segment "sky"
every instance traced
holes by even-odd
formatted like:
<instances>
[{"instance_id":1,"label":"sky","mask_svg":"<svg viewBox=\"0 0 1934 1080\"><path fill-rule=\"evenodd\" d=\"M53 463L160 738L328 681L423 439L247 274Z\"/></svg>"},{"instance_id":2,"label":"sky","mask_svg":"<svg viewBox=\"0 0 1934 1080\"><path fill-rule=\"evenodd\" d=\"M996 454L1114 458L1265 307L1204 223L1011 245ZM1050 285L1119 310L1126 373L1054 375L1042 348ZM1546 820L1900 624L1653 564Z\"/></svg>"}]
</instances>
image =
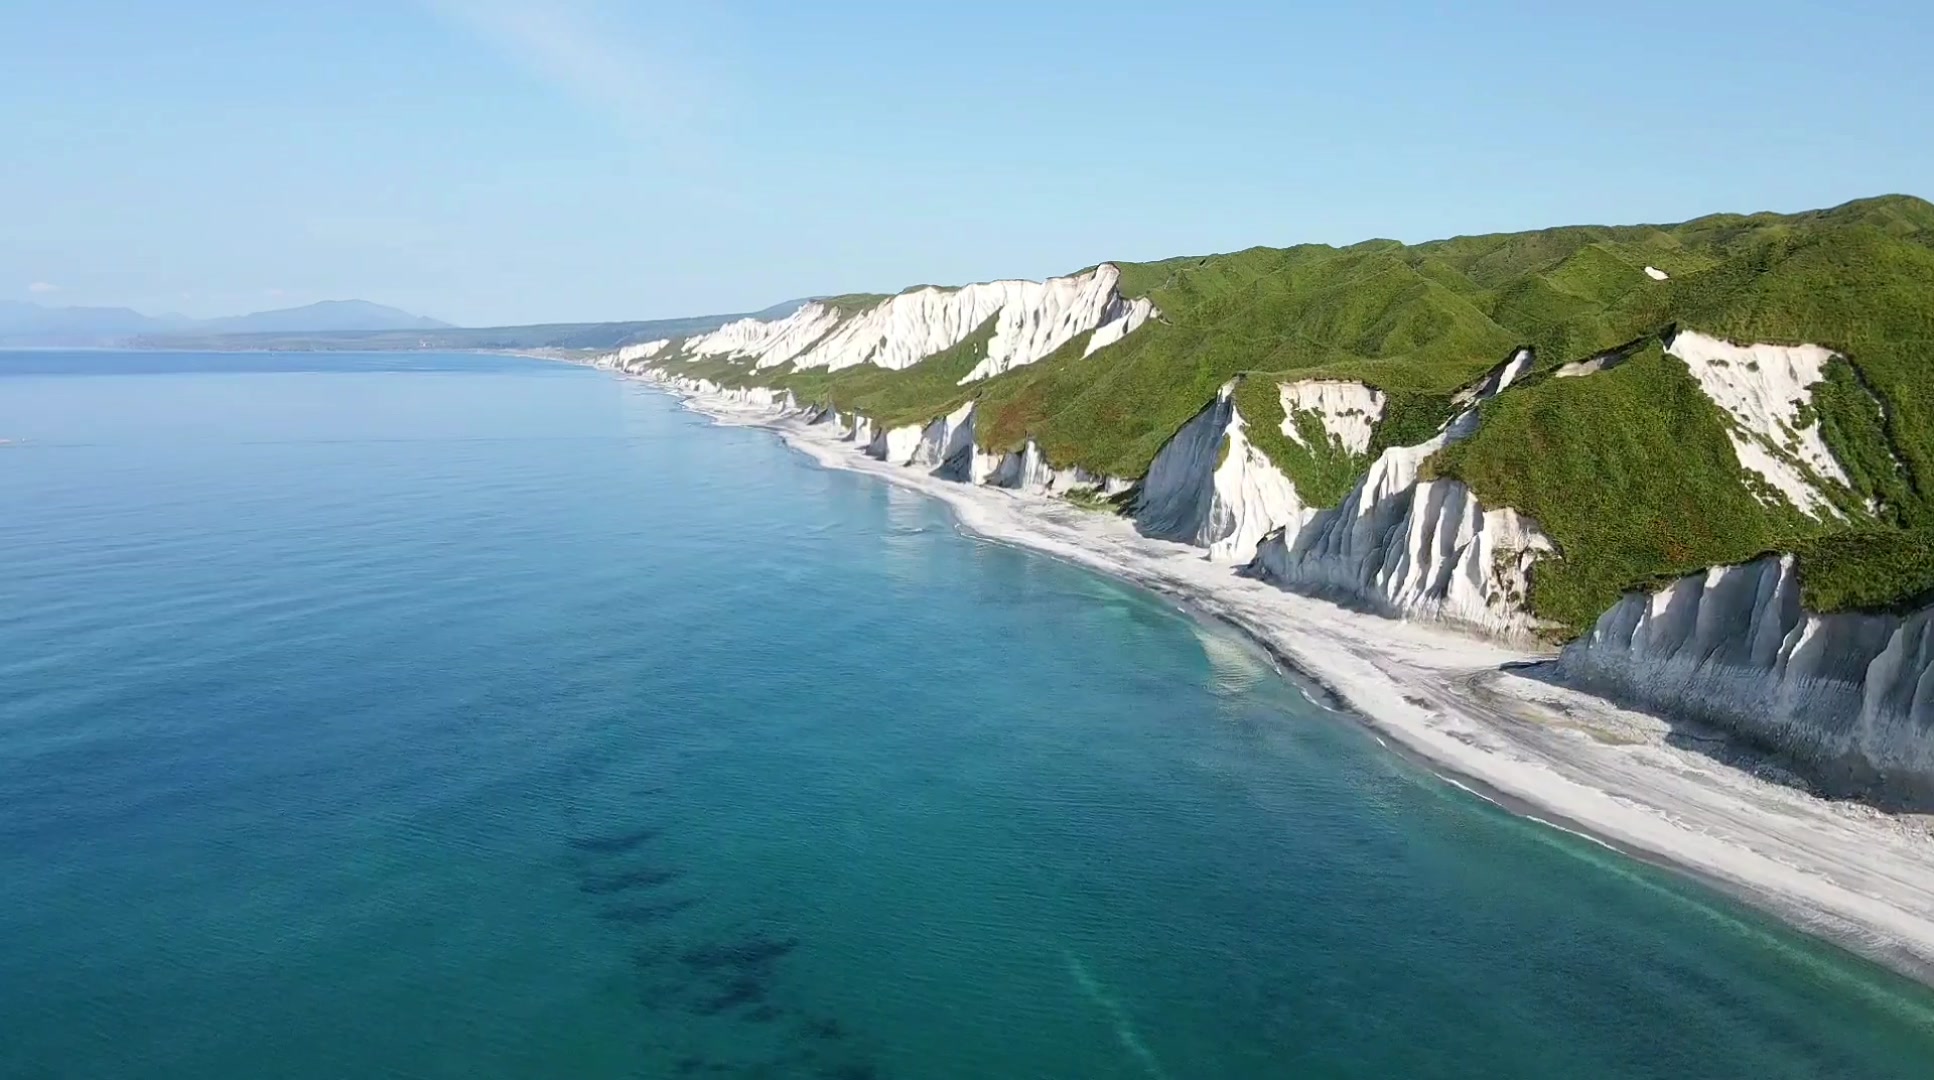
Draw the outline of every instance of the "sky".
<instances>
[{"instance_id":1,"label":"sky","mask_svg":"<svg viewBox=\"0 0 1934 1080\"><path fill-rule=\"evenodd\" d=\"M0 7L0 301L113 305L202 317L356 296L467 325L636 319L750 310L795 297L1063 273L1092 264L1307 242L1404 241L1563 224L1675 221L1715 211L1800 210L1891 191L1934 197L1934 4L1697 1L1541 6L1496 2L1311 4L1055 0L746 2L574 0L331 0L327 3L65 0Z\"/></svg>"}]
</instances>

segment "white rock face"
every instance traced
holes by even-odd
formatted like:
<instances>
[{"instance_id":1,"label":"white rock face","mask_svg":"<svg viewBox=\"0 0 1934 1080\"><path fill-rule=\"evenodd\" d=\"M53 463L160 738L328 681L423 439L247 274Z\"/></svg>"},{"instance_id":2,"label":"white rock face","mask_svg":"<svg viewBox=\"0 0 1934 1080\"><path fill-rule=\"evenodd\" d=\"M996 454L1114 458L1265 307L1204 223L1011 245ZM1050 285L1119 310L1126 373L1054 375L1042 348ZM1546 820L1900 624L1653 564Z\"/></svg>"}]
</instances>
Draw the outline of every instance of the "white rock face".
<instances>
[{"instance_id":1,"label":"white rock face","mask_svg":"<svg viewBox=\"0 0 1934 1080\"><path fill-rule=\"evenodd\" d=\"M929 466L936 475L963 481L969 478L975 446L975 403L969 402L958 407L948 415L934 419L923 428L920 446L916 450L912 464Z\"/></svg>"},{"instance_id":2,"label":"white rock face","mask_svg":"<svg viewBox=\"0 0 1934 1080\"><path fill-rule=\"evenodd\" d=\"M894 296L843 319L832 307L813 301L786 318L765 322L746 318L686 341L683 351L691 356L725 356L751 360L760 369L791 363L797 368L841 369L867 363L893 370L905 368L964 341L991 317L996 323L985 357L962 382L966 383L1038 361L1079 334L1092 330L1107 332L1103 345L1125 336L1155 313L1147 299L1127 300L1116 291L1121 271L1109 263L1086 273L1039 282L1012 280L976 284L954 289L927 287ZM1089 352L1102 347L1090 339Z\"/></svg>"},{"instance_id":3,"label":"white rock face","mask_svg":"<svg viewBox=\"0 0 1934 1080\"><path fill-rule=\"evenodd\" d=\"M776 366L800 354L831 330L839 322L837 311L816 301L806 304L787 317L769 321L748 318L729 323L715 331L689 339L682 350L693 357L712 357L721 356L755 360L758 368Z\"/></svg>"},{"instance_id":4,"label":"white rock face","mask_svg":"<svg viewBox=\"0 0 1934 1080\"><path fill-rule=\"evenodd\" d=\"M1554 371L1554 377L1562 378L1582 377L1610 370L1627 362L1649 343L1650 337L1643 337L1583 359L1562 365Z\"/></svg>"},{"instance_id":5,"label":"white rock face","mask_svg":"<svg viewBox=\"0 0 1934 1080\"><path fill-rule=\"evenodd\" d=\"M1820 346L1738 345L1691 331L1680 331L1666 346L1667 353L1682 360L1702 389L1731 419L1728 436L1741 466L1763 478L1793 506L1816 517L1840 516L1801 466L1819 477L1847 485L1847 476L1824 442L1817 421L1803 429L1798 426L1799 411L1812 403L1812 386L1822 381L1826 365L1835 354Z\"/></svg>"},{"instance_id":6,"label":"white rock face","mask_svg":"<svg viewBox=\"0 0 1934 1080\"><path fill-rule=\"evenodd\" d=\"M888 463L898 465L908 465L913 463L915 454L921 444L923 425L906 425L895 428L876 428L865 450L868 455Z\"/></svg>"},{"instance_id":7,"label":"white rock face","mask_svg":"<svg viewBox=\"0 0 1934 1080\"><path fill-rule=\"evenodd\" d=\"M1246 423L1234 404L1232 382L1222 387L1215 402L1189 421L1158 452L1142 482L1142 490L1133 511L1138 528L1147 535L1207 548L1212 558L1243 562L1253 557L1257 542L1275 527L1302 520L1305 510L1293 483L1246 438Z\"/></svg>"},{"instance_id":8,"label":"white rock face","mask_svg":"<svg viewBox=\"0 0 1934 1080\"><path fill-rule=\"evenodd\" d=\"M1249 572L1293 591L1324 597L1390 617L1441 621L1506 640L1532 637L1540 624L1525 608L1530 566L1554 548L1533 522L1509 508L1485 511L1465 485L1455 480L1418 481L1419 467L1436 451L1475 432L1477 417L1473 410L1460 415L1438 435L1419 445L1386 449L1338 507L1314 513L1304 525L1277 530L1261 542Z\"/></svg>"},{"instance_id":9,"label":"white rock face","mask_svg":"<svg viewBox=\"0 0 1934 1080\"><path fill-rule=\"evenodd\" d=\"M1644 267L1644 273L1650 278L1657 281L1669 280L1669 275L1664 271L1652 266L1648 265Z\"/></svg>"},{"instance_id":10,"label":"white rock face","mask_svg":"<svg viewBox=\"0 0 1934 1080\"><path fill-rule=\"evenodd\" d=\"M1103 316L1108 320L1095 330L1084 350L1084 356L1091 355L1097 351L1120 340L1139 327L1157 311L1152 302L1146 298L1138 298L1124 302L1118 298L1115 302L1116 306Z\"/></svg>"},{"instance_id":11,"label":"white rock face","mask_svg":"<svg viewBox=\"0 0 1934 1080\"><path fill-rule=\"evenodd\" d=\"M1117 290L1121 271L1112 264L1104 264L1078 277L1050 279L1038 285L1031 282L1005 282L967 288L1001 288L1000 316L986 357L961 381L962 385L1038 361L1083 332L1110 328L1110 341L1118 340L1143 322L1154 309L1147 299L1131 301L1120 296ZM1091 339L1087 353L1098 348Z\"/></svg>"},{"instance_id":12,"label":"white rock face","mask_svg":"<svg viewBox=\"0 0 1934 1080\"><path fill-rule=\"evenodd\" d=\"M1037 444L1030 438L1019 452L992 452L974 449L971 467L971 482L994 487L1042 493L1064 494L1080 488L1110 496L1121 494L1134 486L1131 480L1095 473L1077 466L1059 469L1053 468Z\"/></svg>"},{"instance_id":13,"label":"white rock face","mask_svg":"<svg viewBox=\"0 0 1934 1080\"><path fill-rule=\"evenodd\" d=\"M597 362L599 366L631 371L635 371L639 365L663 352L671 344L667 338L625 346L614 353L600 358Z\"/></svg>"},{"instance_id":14,"label":"white rock face","mask_svg":"<svg viewBox=\"0 0 1934 1080\"><path fill-rule=\"evenodd\" d=\"M1835 787L1926 797L1934 787L1934 609L1924 608L1907 615L1842 613L1823 616L1804 611L1792 556L1767 557L1742 565L1714 567L1651 593L1629 593L1561 654L1557 670L1567 684L1671 715L1725 727L1792 758Z\"/></svg>"},{"instance_id":15,"label":"white rock face","mask_svg":"<svg viewBox=\"0 0 1934 1080\"><path fill-rule=\"evenodd\" d=\"M1439 621L1508 641L1532 638L1542 624L1525 608L1530 567L1555 549L1533 522L1510 507L1486 511L1461 481L1418 479L1422 464L1440 449L1475 433L1479 418L1475 407L1510 386L1532 368L1532 351L1522 348L1455 399L1468 407L1432 438L1418 445L1385 449L1337 507L1313 512L1301 522L1289 522L1262 539L1246 571L1289 590L1314 595L1391 617Z\"/></svg>"},{"instance_id":16,"label":"white rock face","mask_svg":"<svg viewBox=\"0 0 1934 1080\"><path fill-rule=\"evenodd\" d=\"M1454 395L1453 402L1462 407L1468 407L1501 393L1530 371L1535 361L1533 350L1526 348L1519 348L1506 360L1493 369L1478 383Z\"/></svg>"},{"instance_id":17,"label":"white rock face","mask_svg":"<svg viewBox=\"0 0 1934 1080\"><path fill-rule=\"evenodd\" d=\"M1367 453L1377 424L1381 420L1387 399L1384 393L1361 383L1335 380L1306 380L1281 384L1279 388L1285 419L1281 426L1282 433L1293 442L1307 446L1295 422L1298 413L1315 413L1332 440L1347 454Z\"/></svg>"}]
</instances>

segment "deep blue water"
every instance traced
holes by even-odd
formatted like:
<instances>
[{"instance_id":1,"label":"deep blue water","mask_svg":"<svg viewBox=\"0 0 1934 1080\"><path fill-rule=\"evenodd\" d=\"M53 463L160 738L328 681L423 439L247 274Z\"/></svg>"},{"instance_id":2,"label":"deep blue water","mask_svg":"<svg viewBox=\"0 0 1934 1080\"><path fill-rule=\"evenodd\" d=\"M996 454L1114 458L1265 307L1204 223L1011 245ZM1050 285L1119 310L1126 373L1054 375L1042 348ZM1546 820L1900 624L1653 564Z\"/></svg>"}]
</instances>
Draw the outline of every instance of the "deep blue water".
<instances>
[{"instance_id":1,"label":"deep blue water","mask_svg":"<svg viewBox=\"0 0 1934 1080\"><path fill-rule=\"evenodd\" d=\"M1921 989L1663 872L1489 807L1384 752L1356 724L1310 703L1233 634L1190 622L1151 597L1055 561L961 536L942 507L869 479L815 468L760 431L714 429L642 387L583 369L489 356L0 355L0 688L0 1077L1659 1077L1926 1077L1934 1073L1934 998Z\"/></svg>"}]
</instances>

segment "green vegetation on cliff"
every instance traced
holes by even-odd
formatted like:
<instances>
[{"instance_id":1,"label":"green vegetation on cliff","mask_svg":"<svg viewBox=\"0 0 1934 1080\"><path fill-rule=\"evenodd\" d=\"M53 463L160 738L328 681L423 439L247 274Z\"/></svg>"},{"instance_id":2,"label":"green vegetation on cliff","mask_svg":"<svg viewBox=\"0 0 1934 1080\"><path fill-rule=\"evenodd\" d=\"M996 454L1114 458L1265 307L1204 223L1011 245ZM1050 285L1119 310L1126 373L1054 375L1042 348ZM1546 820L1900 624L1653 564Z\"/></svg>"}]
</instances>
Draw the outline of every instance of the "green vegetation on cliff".
<instances>
[{"instance_id":1,"label":"green vegetation on cliff","mask_svg":"<svg viewBox=\"0 0 1934 1080\"><path fill-rule=\"evenodd\" d=\"M1536 350L1533 373L1484 406L1477 435L1433 459L1428 471L1467 483L1485 507L1513 506L1536 520L1559 549L1533 571L1531 605L1537 614L1573 631L1584 627L1624 589L1773 550L1797 553L1808 603L1822 610L1887 606L1934 587L1926 539L1934 533L1934 205L1893 195L1802 214L1714 215L1677 225L1561 228L1406 244L1380 239L1342 248L1314 245L1120 265L1122 294L1151 299L1160 314L1125 338L1086 357L1086 334L1033 364L962 387L958 381L985 353L991 321L964 343L902 371L753 371L725 361L671 362L672 369L726 383L758 380L892 424L917 423L977 400L976 438L988 449L1015 449L1032 438L1054 466L1139 477L1166 441L1232 379L1250 437L1313 505L1334 505L1382 449L1426 440L1459 409L1452 399L1522 345ZM1821 344L1837 352L1800 423L1818 429L1851 481L1819 485L1839 516L1806 517L1739 464L1726 434L1731 421L1657 341L1675 325L1744 343ZM1314 416L1284 417L1279 384L1304 379L1356 380L1383 392L1387 403L1367 454L1348 454L1329 440ZM1556 367L1641 341L1631 360L1583 378L1551 378ZM843 298L848 317L873 298Z\"/></svg>"},{"instance_id":2,"label":"green vegetation on cliff","mask_svg":"<svg viewBox=\"0 0 1934 1080\"><path fill-rule=\"evenodd\" d=\"M1634 584L1755 557L1795 530L1799 515L1766 507L1739 481L1737 462L1720 414L1685 368L1654 345L1616 368L1584 378L1551 379L1502 395L1483 405L1482 422L1472 438L1444 449L1427 463L1427 472L1467 483L1485 506L1512 506L1535 519L1565 557L1544 561L1532 575L1530 605L1541 617L1574 629L1583 628Z\"/></svg>"},{"instance_id":3,"label":"green vegetation on cliff","mask_svg":"<svg viewBox=\"0 0 1934 1080\"><path fill-rule=\"evenodd\" d=\"M1849 476L1851 488L1820 484L1840 516L1807 517L1766 492L1759 476L1742 470L1724 438L1726 418L1694 385L1682 364L1653 350L1614 370L1583 378L1544 380L1507 393L1486 406L1479 434L1435 458L1435 471L1465 481L1486 506L1513 506L1537 519L1561 552L1533 573L1532 605L1539 614L1574 630L1583 628L1624 589L1771 551L1796 552L1806 605L1816 612L1887 606L1934 586L1925 544L1934 519L1934 209L1920 200L1889 197L1804 215L1707 218L1672 230L1706 259L1701 269L1628 295L1606 310L1613 334L1676 325L1740 342L1823 344L1847 358L1830 363L1806 413Z\"/></svg>"}]
</instances>

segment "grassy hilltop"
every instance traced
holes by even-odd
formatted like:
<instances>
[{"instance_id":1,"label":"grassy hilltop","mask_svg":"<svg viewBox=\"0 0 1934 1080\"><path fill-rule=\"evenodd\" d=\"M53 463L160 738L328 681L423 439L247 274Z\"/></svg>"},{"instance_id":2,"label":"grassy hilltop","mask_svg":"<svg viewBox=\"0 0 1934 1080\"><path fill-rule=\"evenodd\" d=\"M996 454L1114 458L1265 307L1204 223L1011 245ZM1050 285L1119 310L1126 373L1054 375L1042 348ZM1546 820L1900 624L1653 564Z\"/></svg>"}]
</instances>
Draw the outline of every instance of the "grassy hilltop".
<instances>
[{"instance_id":1,"label":"grassy hilltop","mask_svg":"<svg viewBox=\"0 0 1934 1080\"><path fill-rule=\"evenodd\" d=\"M1560 551L1534 572L1531 604L1539 614L1576 631L1630 587L1775 550L1798 552L1809 605L1821 610L1898 606L1934 589L1934 204L1890 195L1803 214L1714 215L1676 225L1580 226L1410 244L1378 239L1342 248L1312 245L1120 265L1124 295L1150 297L1162 314L1120 342L1084 358L1085 334L1042 361L965 387L956 384L984 353L992 321L963 343L904 370L756 371L734 360L668 361L669 369L729 384L772 384L894 424L923 421L977 398L977 438L992 450L1036 440L1054 464L1139 477L1163 443L1233 377L1252 437L1313 504L1333 505L1381 448L1424 440L1455 411L1450 399L1522 345L1536 350L1536 375L1485 405L1479 434L1431 460L1431 473L1467 482L1486 506L1513 506L1538 520ZM1741 342L1819 343L1840 353L1815 395L1814 421L1853 483L1827 492L1844 517L1823 522L1756 497L1726 438L1728 419L1656 340L1673 325ZM1384 391L1389 400L1368 455L1347 455L1297 418L1310 450L1283 437L1278 383L1309 378L1355 379ZM1555 367L1630 344L1630 362L1582 379L1545 378ZM881 298L842 297L839 309L849 316Z\"/></svg>"}]
</instances>

